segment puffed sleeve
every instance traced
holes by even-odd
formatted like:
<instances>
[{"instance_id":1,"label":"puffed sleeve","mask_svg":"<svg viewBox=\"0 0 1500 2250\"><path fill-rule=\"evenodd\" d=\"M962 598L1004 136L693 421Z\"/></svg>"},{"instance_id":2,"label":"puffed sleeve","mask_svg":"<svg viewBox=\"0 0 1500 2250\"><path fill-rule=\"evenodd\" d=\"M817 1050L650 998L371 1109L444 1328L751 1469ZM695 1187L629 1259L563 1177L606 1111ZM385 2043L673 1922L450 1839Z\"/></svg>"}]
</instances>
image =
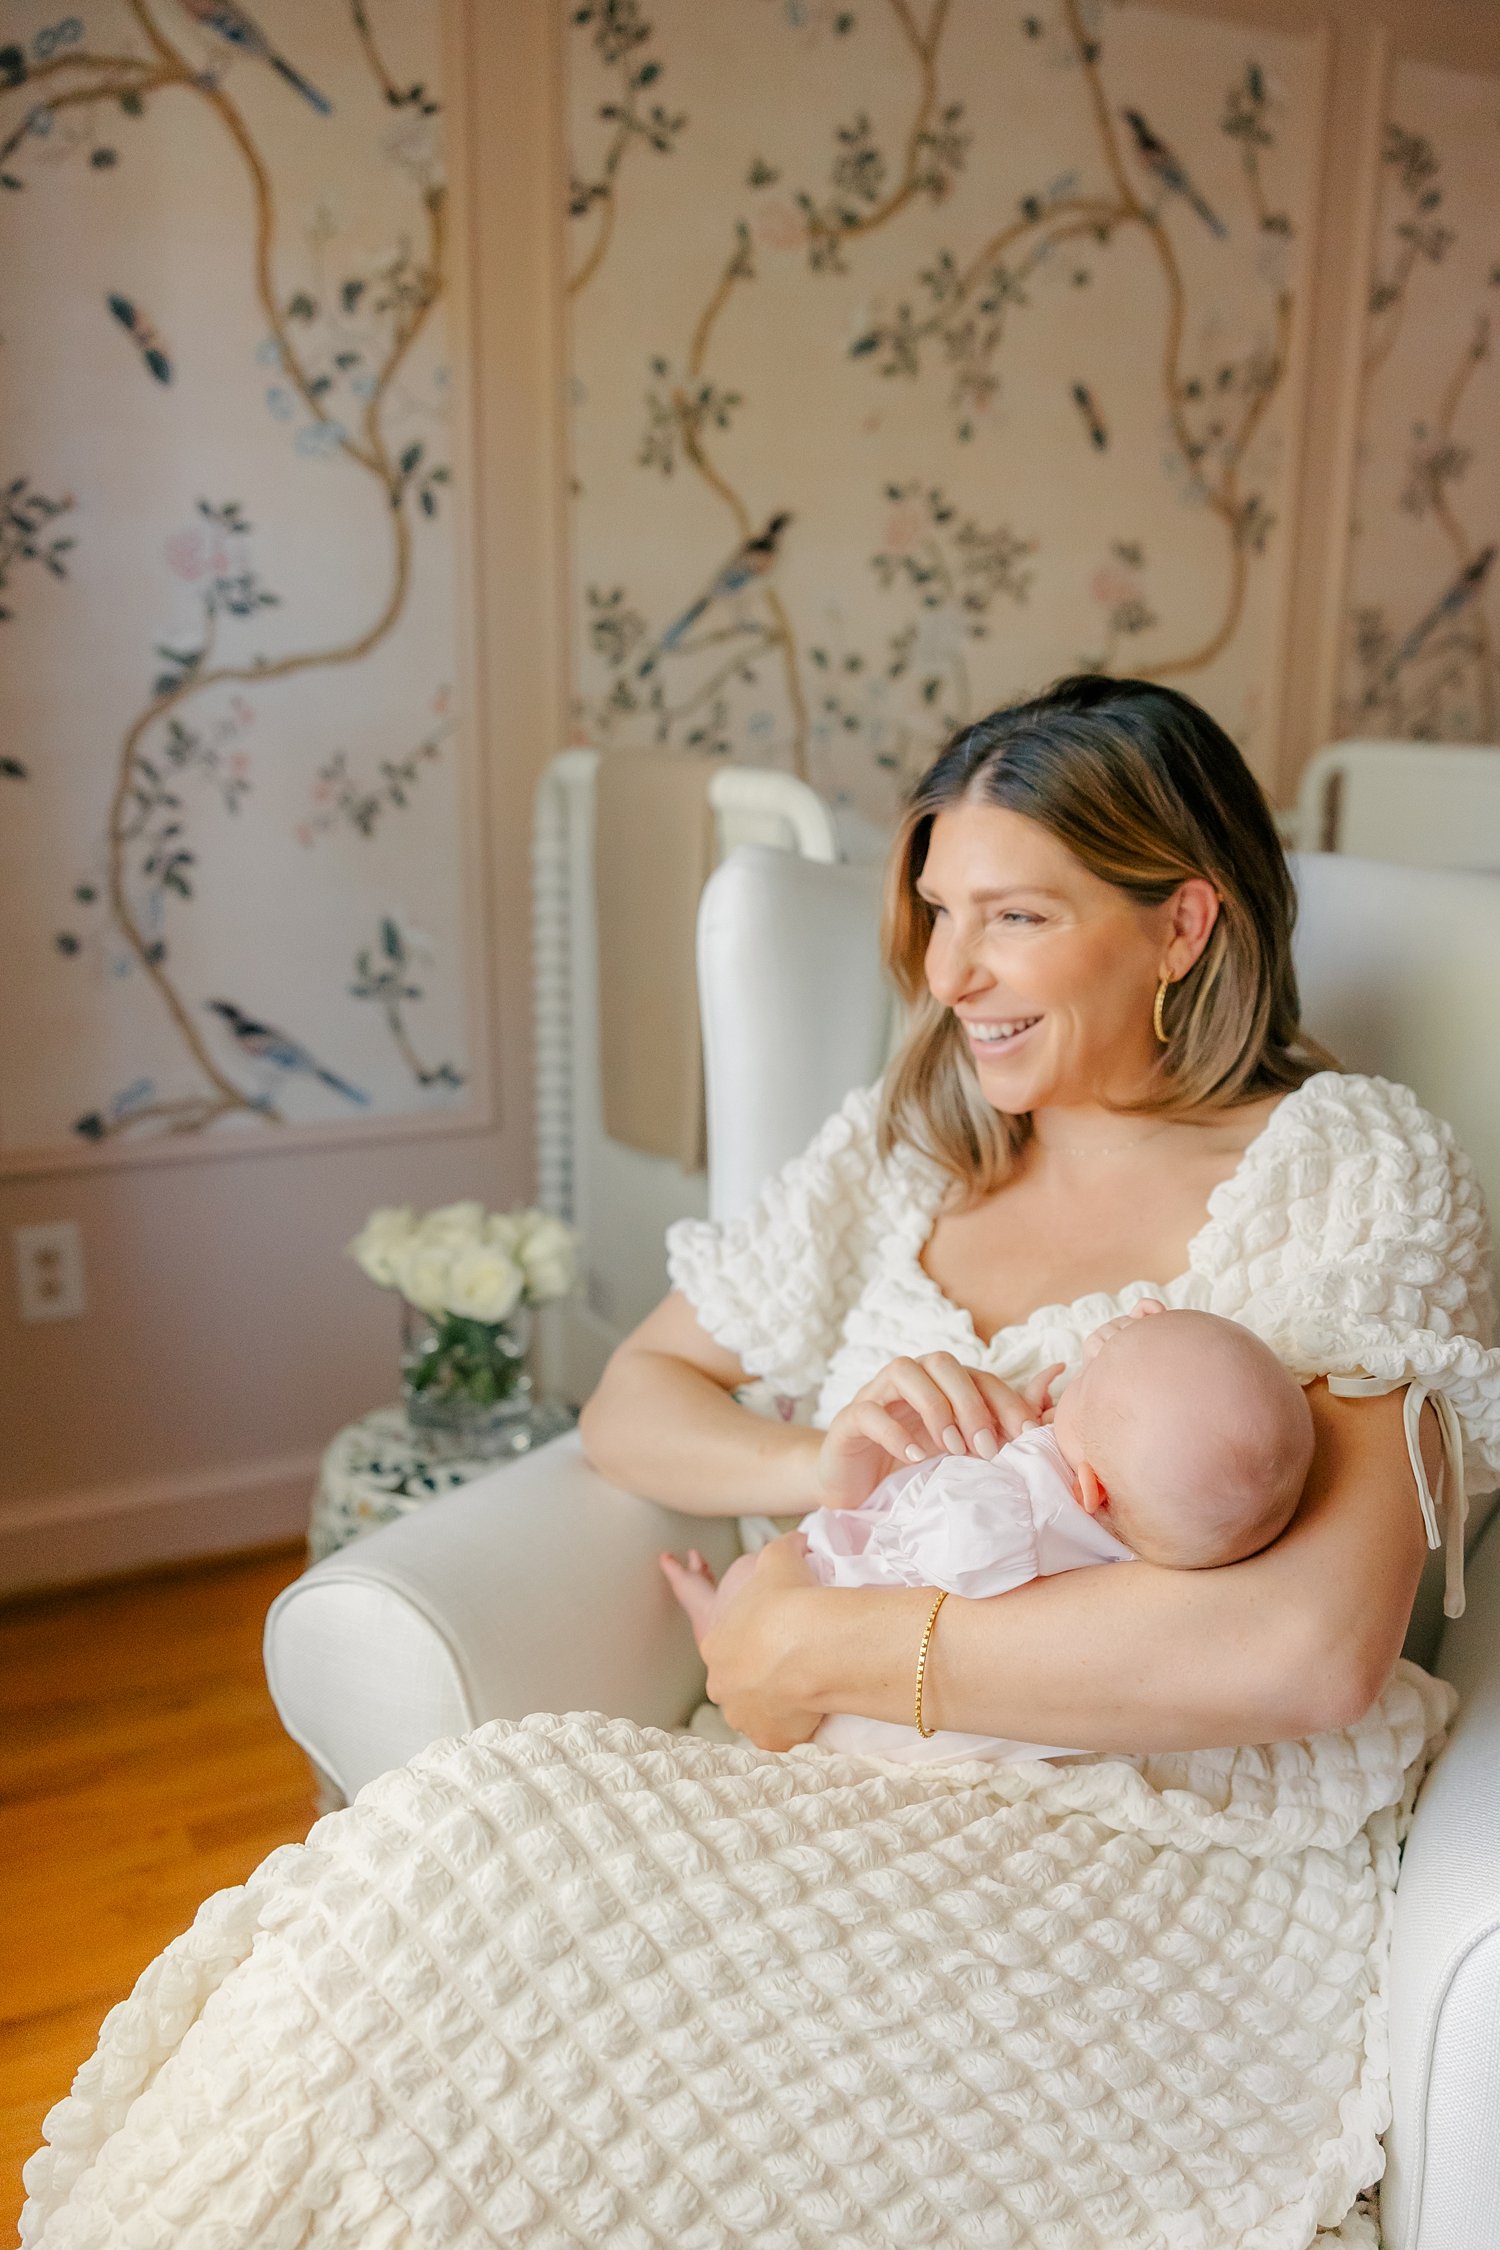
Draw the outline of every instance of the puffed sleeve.
<instances>
[{"instance_id":1,"label":"puffed sleeve","mask_svg":"<svg viewBox=\"0 0 1500 2250\"><path fill-rule=\"evenodd\" d=\"M1488 1219L1474 1168L1447 1125L1424 1109L1410 1089L1378 1078L1328 1074L1311 1090L1272 1191L1280 1198L1274 1218L1263 1212L1262 1224L1275 1227L1278 1254L1261 1263L1242 1316L1299 1377L1360 1375L1393 1383L1412 1378L1447 1399L1459 1419L1469 1480L1479 1491L1492 1488L1500 1475L1500 1355L1493 1348L1495 1314Z\"/></svg>"},{"instance_id":2,"label":"puffed sleeve","mask_svg":"<svg viewBox=\"0 0 1500 2250\"><path fill-rule=\"evenodd\" d=\"M748 1375L763 1378L777 1393L795 1399L819 1387L849 1308L861 1288L877 1238L877 1215L886 1181L875 1143L879 1084L852 1092L803 1150L767 1181L751 1209L731 1221L679 1219L666 1230L667 1263L671 1284L689 1300L707 1334L739 1358Z\"/></svg>"}]
</instances>

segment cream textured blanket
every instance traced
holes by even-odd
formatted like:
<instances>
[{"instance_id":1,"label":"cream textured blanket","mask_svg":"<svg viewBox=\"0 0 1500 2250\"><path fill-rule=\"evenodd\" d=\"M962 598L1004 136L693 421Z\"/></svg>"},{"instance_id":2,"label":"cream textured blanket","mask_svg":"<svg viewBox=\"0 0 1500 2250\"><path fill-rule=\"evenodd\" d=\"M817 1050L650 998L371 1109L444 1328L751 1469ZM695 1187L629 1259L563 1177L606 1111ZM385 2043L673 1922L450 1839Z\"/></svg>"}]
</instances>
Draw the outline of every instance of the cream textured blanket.
<instances>
[{"instance_id":1,"label":"cream textured blanket","mask_svg":"<svg viewBox=\"0 0 1500 2250\"><path fill-rule=\"evenodd\" d=\"M46 2250L472 2249L496 2244L540 2250L865 2250L982 2244L997 2250L1296 2250L1376 2242L1360 2193L1378 2178L1388 2108L1384 1986L1398 1851L1416 1786L1451 1712L1452 1692L1405 1663L1358 1727L1271 1749L947 1770L899 1768L810 1749L779 1756L664 1735L591 1714L494 1724L428 1751L210 1901L115 2010L29 2167L22 2242Z\"/></svg>"}]
</instances>

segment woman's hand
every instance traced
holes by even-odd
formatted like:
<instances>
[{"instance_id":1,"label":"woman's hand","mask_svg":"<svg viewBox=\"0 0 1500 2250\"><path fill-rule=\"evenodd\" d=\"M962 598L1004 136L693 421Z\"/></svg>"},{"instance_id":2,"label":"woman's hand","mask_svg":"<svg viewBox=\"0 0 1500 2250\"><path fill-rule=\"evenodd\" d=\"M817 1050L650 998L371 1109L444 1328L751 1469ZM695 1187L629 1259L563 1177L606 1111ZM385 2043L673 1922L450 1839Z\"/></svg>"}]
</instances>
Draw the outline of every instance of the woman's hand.
<instances>
[{"instance_id":1,"label":"woman's hand","mask_svg":"<svg viewBox=\"0 0 1500 2250\"><path fill-rule=\"evenodd\" d=\"M821 1592L806 1559L806 1542L798 1531L769 1542L754 1558L755 1566L741 1587L724 1601L702 1644L709 1696L720 1706L728 1723L763 1749L785 1750L811 1738L822 1715L801 1703L793 1675L795 1655L802 1644L797 1629L806 1594Z\"/></svg>"},{"instance_id":2,"label":"woman's hand","mask_svg":"<svg viewBox=\"0 0 1500 2250\"><path fill-rule=\"evenodd\" d=\"M938 1454L969 1454L992 1459L1001 1445L1041 1419L1050 1401L1050 1384L1064 1366L1059 1362L1043 1371L1026 1395L983 1370L966 1367L947 1351L891 1361L832 1419L819 1454L817 1468L822 1504L835 1508L857 1508L893 1469Z\"/></svg>"}]
</instances>

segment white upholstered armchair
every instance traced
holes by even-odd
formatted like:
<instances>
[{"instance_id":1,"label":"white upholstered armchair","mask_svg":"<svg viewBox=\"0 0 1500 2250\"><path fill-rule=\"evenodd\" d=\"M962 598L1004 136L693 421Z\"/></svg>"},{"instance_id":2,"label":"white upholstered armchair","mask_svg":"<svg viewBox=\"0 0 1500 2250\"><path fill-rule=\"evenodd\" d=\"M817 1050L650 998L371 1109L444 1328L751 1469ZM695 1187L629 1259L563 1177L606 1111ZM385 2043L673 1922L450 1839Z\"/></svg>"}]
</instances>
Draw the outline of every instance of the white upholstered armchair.
<instances>
[{"instance_id":1,"label":"white upholstered armchair","mask_svg":"<svg viewBox=\"0 0 1500 2250\"><path fill-rule=\"evenodd\" d=\"M572 1435L357 1543L310 1571L279 1598L268 1620L265 1652L272 1690L287 1728L344 1796L437 1738L533 1710L599 1709L661 1727L682 1726L701 1694L702 1674L686 1626L655 1569L661 1547L695 1543L718 1564L734 1544L732 1525L679 1517L616 1489L589 1470ZM1450 1743L1424 1787L1400 1876L1392 1996L1394 2107L1381 2217L1387 2250L1495 2250L1500 2243L1500 1527L1472 1551L1467 1615L1443 1627L1440 1583L1428 1572L1407 1652L1452 1680L1464 1698ZM708 1079L711 1209L722 1217L746 1206L766 1174L803 1146L849 1088L877 1076L888 1049L891 1004L876 961L878 873L746 846L720 866L703 895L698 945ZM1297 950L1308 1024L1349 1065L1404 1080L1454 1125L1500 1210L1500 1042L1495 1033L1500 964L1500 880L1314 855L1296 863L1302 903Z\"/></svg>"}]
</instances>

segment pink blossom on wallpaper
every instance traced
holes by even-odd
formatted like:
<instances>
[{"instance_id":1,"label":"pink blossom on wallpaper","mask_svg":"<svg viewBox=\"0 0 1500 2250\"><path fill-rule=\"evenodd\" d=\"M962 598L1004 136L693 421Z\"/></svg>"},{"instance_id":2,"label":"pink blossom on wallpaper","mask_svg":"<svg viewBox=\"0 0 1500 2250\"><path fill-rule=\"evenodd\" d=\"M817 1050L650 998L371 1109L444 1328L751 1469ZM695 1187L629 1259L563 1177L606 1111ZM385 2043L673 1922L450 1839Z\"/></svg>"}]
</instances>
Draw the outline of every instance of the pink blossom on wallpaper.
<instances>
[{"instance_id":1,"label":"pink blossom on wallpaper","mask_svg":"<svg viewBox=\"0 0 1500 2250\"><path fill-rule=\"evenodd\" d=\"M164 543L164 555L168 565L175 575L188 582L229 575L232 566L228 547L215 529L207 524L194 524L171 534Z\"/></svg>"},{"instance_id":2,"label":"pink blossom on wallpaper","mask_svg":"<svg viewBox=\"0 0 1500 2250\"><path fill-rule=\"evenodd\" d=\"M905 504L894 509L888 518L882 543L883 551L890 554L905 554L915 549L926 535L929 527L926 511L914 504Z\"/></svg>"},{"instance_id":3,"label":"pink blossom on wallpaper","mask_svg":"<svg viewBox=\"0 0 1500 2250\"><path fill-rule=\"evenodd\" d=\"M1113 610L1124 604L1138 601L1141 591L1140 581L1137 575L1118 565L1108 564L1096 571L1090 582L1090 590L1094 599L1107 610Z\"/></svg>"},{"instance_id":4,"label":"pink blossom on wallpaper","mask_svg":"<svg viewBox=\"0 0 1500 2250\"><path fill-rule=\"evenodd\" d=\"M805 215L788 202L782 201L769 206L760 214L755 226L756 237L764 247L773 250L803 250L808 243L808 225Z\"/></svg>"}]
</instances>

